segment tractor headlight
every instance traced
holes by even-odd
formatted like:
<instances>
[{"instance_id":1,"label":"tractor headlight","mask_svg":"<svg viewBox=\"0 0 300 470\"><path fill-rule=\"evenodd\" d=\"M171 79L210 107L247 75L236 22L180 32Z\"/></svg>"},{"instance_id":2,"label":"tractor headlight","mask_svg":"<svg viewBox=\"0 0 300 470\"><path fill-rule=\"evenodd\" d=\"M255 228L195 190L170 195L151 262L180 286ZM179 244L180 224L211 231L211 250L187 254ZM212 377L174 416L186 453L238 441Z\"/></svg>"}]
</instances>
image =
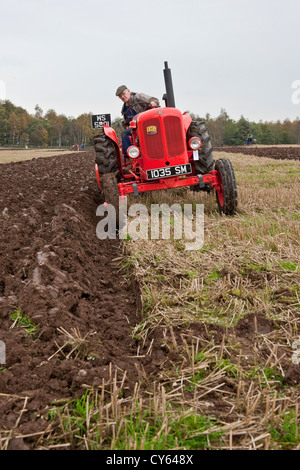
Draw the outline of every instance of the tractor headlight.
<instances>
[{"instance_id":1,"label":"tractor headlight","mask_svg":"<svg viewBox=\"0 0 300 470\"><path fill-rule=\"evenodd\" d=\"M189 141L189 145L192 150L197 150L202 146L202 142L200 138L196 137L192 137Z\"/></svg>"},{"instance_id":2,"label":"tractor headlight","mask_svg":"<svg viewBox=\"0 0 300 470\"><path fill-rule=\"evenodd\" d=\"M127 153L129 157L134 159L138 157L140 153L139 148L135 146L130 146L127 151Z\"/></svg>"}]
</instances>

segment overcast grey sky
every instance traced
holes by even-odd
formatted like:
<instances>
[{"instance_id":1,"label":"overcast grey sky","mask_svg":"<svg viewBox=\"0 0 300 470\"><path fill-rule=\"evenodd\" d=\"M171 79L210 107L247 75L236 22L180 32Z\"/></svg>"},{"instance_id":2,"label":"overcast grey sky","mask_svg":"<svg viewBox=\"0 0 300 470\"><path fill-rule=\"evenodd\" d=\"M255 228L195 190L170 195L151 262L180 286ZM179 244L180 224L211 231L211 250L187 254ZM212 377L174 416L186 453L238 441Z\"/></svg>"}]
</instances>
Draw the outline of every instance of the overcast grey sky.
<instances>
[{"instance_id":1,"label":"overcast grey sky","mask_svg":"<svg viewBox=\"0 0 300 470\"><path fill-rule=\"evenodd\" d=\"M202 116L209 112L215 118L224 107L230 117L237 120L242 114L251 121L295 119L300 113L300 103L292 102L292 84L300 78L299 55L300 33L300 0L51 0L0 0L0 95L33 113L36 103L45 111L52 108L58 113L76 117L82 113L110 113L113 118L120 115L121 102L115 95L116 88L123 83L132 91L143 92L161 98L164 92L163 67L167 60L172 71L176 107L182 111L189 110Z\"/></svg>"}]
</instances>

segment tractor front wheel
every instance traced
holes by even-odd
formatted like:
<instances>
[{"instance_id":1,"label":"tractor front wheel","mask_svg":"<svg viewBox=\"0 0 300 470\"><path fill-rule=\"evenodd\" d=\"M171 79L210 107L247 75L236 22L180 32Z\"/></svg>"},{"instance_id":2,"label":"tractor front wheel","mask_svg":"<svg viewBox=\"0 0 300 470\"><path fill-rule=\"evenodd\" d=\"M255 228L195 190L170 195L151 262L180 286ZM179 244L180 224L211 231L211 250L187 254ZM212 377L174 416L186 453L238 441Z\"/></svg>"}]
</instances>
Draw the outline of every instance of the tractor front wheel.
<instances>
[{"instance_id":1,"label":"tractor front wheel","mask_svg":"<svg viewBox=\"0 0 300 470\"><path fill-rule=\"evenodd\" d=\"M233 168L231 163L229 159L223 158L216 161L215 164L215 168L218 172L219 185L219 189L216 189L216 195L218 207L221 214L230 215L235 215L237 208L237 189L236 180Z\"/></svg>"},{"instance_id":2,"label":"tractor front wheel","mask_svg":"<svg viewBox=\"0 0 300 470\"><path fill-rule=\"evenodd\" d=\"M109 173L118 173L118 156L117 152L116 147L112 140L106 136L103 129L100 129L98 134L94 138L94 147L96 154L95 161L98 166L98 170L101 175Z\"/></svg>"},{"instance_id":3,"label":"tractor front wheel","mask_svg":"<svg viewBox=\"0 0 300 470\"><path fill-rule=\"evenodd\" d=\"M207 128L204 121L195 121L197 120L191 122L190 126L187 132L187 142L192 137L198 137L202 140L202 145L199 151L199 160L195 162L195 169L197 174L205 174L209 172L214 169L214 162L213 151L210 137L208 133Z\"/></svg>"}]
</instances>

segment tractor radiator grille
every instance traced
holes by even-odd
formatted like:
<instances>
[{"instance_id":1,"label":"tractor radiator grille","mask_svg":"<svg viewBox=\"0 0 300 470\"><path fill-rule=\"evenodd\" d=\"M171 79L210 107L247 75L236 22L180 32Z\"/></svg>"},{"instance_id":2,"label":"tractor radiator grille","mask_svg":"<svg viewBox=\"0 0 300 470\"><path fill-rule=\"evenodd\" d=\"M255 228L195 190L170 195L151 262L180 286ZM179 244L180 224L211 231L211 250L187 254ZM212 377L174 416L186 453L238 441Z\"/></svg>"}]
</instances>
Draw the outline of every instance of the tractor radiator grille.
<instances>
[{"instance_id":1,"label":"tractor radiator grille","mask_svg":"<svg viewBox=\"0 0 300 470\"><path fill-rule=\"evenodd\" d=\"M148 158L158 159L161 158L170 158L175 157L178 155L182 155L185 151L185 142L182 133L182 123L180 118L176 116L165 116L162 122L157 118L149 119L143 123L143 133L145 141L146 151ZM164 132L166 145L166 150L164 148L162 132Z\"/></svg>"},{"instance_id":2,"label":"tractor radiator grille","mask_svg":"<svg viewBox=\"0 0 300 470\"><path fill-rule=\"evenodd\" d=\"M153 118L155 119L148 120L143 123L143 133L145 137L146 151L149 158L163 158L164 152L163 147L162 134L160 122L158 118ZM152 129L156 129L155 131Z\"/></svg>"},{"instance_id":3,"label":"tractor radiator grille","mask_svg":"<svg viewBox=\"0 0 300 470\"><path fill-rule=\"evenodd\" d=\"M168 153L170 157L174 157L181 154L185 152L185 144L183 140L182 133L182 127L181 118L174 116L166 116L164 119L164 126L166 138L167 143Z\"/></svg>"}]
</instances>

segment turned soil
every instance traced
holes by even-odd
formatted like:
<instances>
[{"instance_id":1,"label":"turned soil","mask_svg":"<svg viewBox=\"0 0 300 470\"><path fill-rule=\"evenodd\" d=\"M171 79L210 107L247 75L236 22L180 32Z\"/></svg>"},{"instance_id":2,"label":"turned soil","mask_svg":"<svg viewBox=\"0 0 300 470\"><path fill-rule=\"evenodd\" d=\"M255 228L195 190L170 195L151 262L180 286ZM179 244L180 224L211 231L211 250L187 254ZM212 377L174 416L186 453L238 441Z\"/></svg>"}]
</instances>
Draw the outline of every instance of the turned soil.
<instances>
[{"instance_id":1,"label":"turned soil","mask_svg":"<svg viewBox=\"0 0 300 470\"><path fill-rule=\"evenodd\" d=\"M6 364L0 378L0 428L9 429L17 422L20 397L30 396L26 409L41 414L53 400L74 396L81 391L82 384L96 385L108 377L110 364L127 371L127 386L134 385L137 376L136 359L130 357L136 355L136 344L129 333L139 320L138 299L134 287L120 270L120 266L113 260L120 255L119 241L115 240L99 240L96 236L96 207L103 202L95 181L93 152L81 152L56 157L40 158L24 162L0 165L0 206L1 241L0 250L0 338L6 344ZM16 312L29 319L37 328L32 334L20 321L15 321L10 317ZM21 432L35 432L46 424L42 421L38 422L33 419L31 423L24 423ZM67 343L68 333L73 337L85 339L81 347L72 353L72 345Z\"/></svg>"},{"instance_id":2,"label":"turned soil","mask_svg":"<svg viewBox=\"0 0 300 470\"><path fill-rule=\"evenodd\" d=\"M300 147L276 146L265 147L249 146L233 146L227 147L214 147L214 150L219 151L233 153L240 153L248 155L253 155L261 157L265 157L269 158L286 160L300 160Z\"/></svg>"}]
</instances>

